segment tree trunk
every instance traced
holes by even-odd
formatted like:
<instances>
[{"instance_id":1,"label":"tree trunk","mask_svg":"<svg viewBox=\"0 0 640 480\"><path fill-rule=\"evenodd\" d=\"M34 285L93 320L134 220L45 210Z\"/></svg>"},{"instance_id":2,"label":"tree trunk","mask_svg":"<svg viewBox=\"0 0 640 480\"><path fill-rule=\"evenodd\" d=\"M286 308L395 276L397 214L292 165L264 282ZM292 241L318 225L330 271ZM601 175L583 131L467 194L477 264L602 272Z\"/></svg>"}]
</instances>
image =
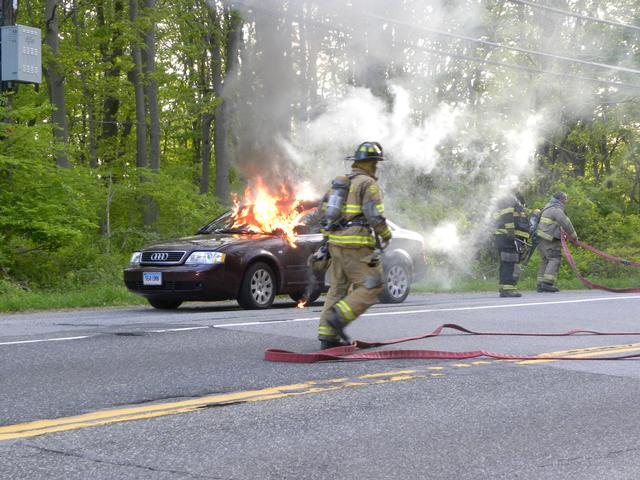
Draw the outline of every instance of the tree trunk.
<instances>
[{"instance_id":1,"label":"tree trunk","mask_svg":"<svg viewBox=\"0 0 640 480\"><path fill-rule=\"evenodd\" d=\"M214 115L204 113L201 118L201 147L202 165L200 181L200 194L206 194L209 190L209 182L211 159L211 127Z\"/></svg>"},{"instance_id":2,"label":"tree trunk","mask_svg":"<svg viewBox=\"0 0 640 480\"><path fill-rule=\"evenodd\" d=\"M222 203L227 203L230 194L229 173L231 162L228 144L226 123L229 119L227 103L224 101L217 106L215 114L214 137L214 144L216 168L216 184L215 191L216 195ZM227 78L233 73L236 67L239 47L239 38L242 28L242 20L238 12L234 10L230 10L225 13L227 29L226 36L226 43L225 70L224 77ZM219 92L215 91L219 98L222 98L222 83Z\"/></svg>"},{"instance_id":3,"label":"tree trunk","mask_svg":"<svg viewBox=\"0 0 640 480\"><path fill-rule=\"evenodd\" d=\"M132 44L132 56L134 65L129 73L129 77L134 87L135 93L136 129L136 163L137 167L148 167L147 147L146 108L145 101L142 66L142 56L139 44L137 43L138 35L134 35L134 40ZM138 33L138 0L129 0L130 9L129 14L130 19L134 32Z\"/></svg>"},{"instance_id":4,"label":"tree trunk","mask_svg":"<svg viewBox=\"0 0 640 480\"><path fill-rule=\"evenodd\" d=\"M91 168L97 168L98 164L97 157L95 123L95 116L94 99L89 87L84 66L80 60L77 64L82 86L82 90L85 101L86 114L83 107L83 130L84 134L82 138L82 143L88 150L88 154L89 164ZM75 45L78 50L81 48L80 37L81 30L85 27L78 18L78 9L77 0L73 1L73 13L72 17L74 28Z\"/></svg>"},{"instance_id":5,"label":"tree trunk","mask_svg":"<svg viewBox=\"0 0 640 480\"><path fill-rule=\"evenodd\" d=\"M116 144L119 130L118 126L117 117L120 107L120 100L116 95L114 91L116 87L111 87L105 94L103 102L103 115L101 137L101 152L104 157L105 163L109 163L117 157L118 148ZM111 39L106 43L100 45L103 62L109 66L104 73L107 85L112 83L117 85L121 71L119 59L123 54L123 50L120 40L122 33L117 26L111 29ZM107 29L106 20L104 14L104 1L98 2L98 22L101 28ZM123 12L123 4L121 0L115 0L114 5L114 14L117 19ZM111 145L110 142L116 142Z\"/></svg>"},{"instance_id":6,"label":"tree trunk","mask_svg":"<svg viewBox=\"0 0 640 480\"><path fill-rule=\"evenodd\" d=\"M158 84L155 77L156 69L156 52L155 21L153 17L156 6L156 0L144 0L145 7L148 18L148 28L144 31L145 43L145 52L143 58L143 65L145 76L145 88L147 99L150 124L150 165L153 171L159 171L160 167L160 138L161 134L160 119L158 99Z\"/></svg>"},{"instance_id":7,"label":"tree trunk","mask_svg":"<svg viewBox=\"0 0 640 480\"><path fill-rule=\"evenodd\" d=\"M65 148L69 143L64 90L64 77L62 76L61 67L57 59L59 55L59 26L57 10L60 5L60 0L46 0L45 9L45 20L46 24L45 39L45 43L50 50L51 54L45 68L45 74L50 101L54 108L52 113L53 135L58 145L55 151L56 162L59 167L68 168L70 165Z\"/></svg>"}]
</instances>

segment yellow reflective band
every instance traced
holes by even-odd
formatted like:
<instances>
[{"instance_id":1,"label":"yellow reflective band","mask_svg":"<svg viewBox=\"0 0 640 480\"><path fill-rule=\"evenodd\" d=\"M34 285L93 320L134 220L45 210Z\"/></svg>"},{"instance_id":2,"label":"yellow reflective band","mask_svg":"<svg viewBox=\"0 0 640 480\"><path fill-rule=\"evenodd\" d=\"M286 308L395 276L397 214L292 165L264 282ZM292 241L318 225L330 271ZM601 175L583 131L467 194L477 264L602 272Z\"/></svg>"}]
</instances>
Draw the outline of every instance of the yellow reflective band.
<instances>
[{"instance_id":1,"label":"yellow reflective band","mask_svg":"<svg viewBox=\"0 0 640 480\"><path fill-rule=\"evenodd\" d=\"M384 206L382 204L378 204L374 206L379 213L384 214Z\"/></svg>"},{"instance_id":2,"label":"yellow reflective band","mask_svg":"<svg viewBox=\"0 0 640 480\"><path fill-rule=\"evenodd\" d=\"M373 184L369 187L369 191L374 194L378 192L379 190L378 186L375 184Z\"/></svg>"},{"instance_id":3,"label":"yellow reflective band","mask_svg":"<svg viewBox=\"0 0 640 480\"><path fill-rule=\"evenodd\" d=\"M373 237L369 236L342 236L330 234L329 237L329 242L333 244L340 245L355 245L372 246L374 245L374 241Z\"/></svg>"},{"instance_id":4,"label":"yellow reflective band","mask_svg":"<svg viewBox=\"0 0 640 480\"><path fill-rule=\"evenodd\" d=\"M548 280L552 281L549 283L554 283L557 277L556 275L548 274L544 274L544 280Z\"/></svg>"},{"instance_id":5,"label":"yellow reflective band","mask_svg":"<svg viewBox=\"0 0 640 480\"><path fill-rule=\"evenodd\" d=\"M545 224L551 225L553 224L557 224L558 222L550 218L546 217L542 217L541 219L540 217L540 223Z\"/></svg>"},{"instance_id":6,"label":"yellow reflective band","mask_svg":"<svg viewBox=\"0 0 640 480\"><path fill-rule=\"evenodd\" d=\"M504 290L517 290L517 288L515 285L505 284L501 284L500 286L499 284L499 289Z\"/></svg>"},{"instance_id":7,"label":"yellow reflective band","mask_svg":"<svg viewBox=\"0 0 640 480\"><path fill-rule=\"evenodd\" d=\"M514 229L515 227L515 223L511 222L507 223L505 223L504 226L505 228L510 229Z\"/></svg>"},{"instance_id":8,"label":"yellow reflective band","mask_svg":"<svg viewBox=\"0 0 640 480\"><path fill-rule=\"evenodd\" d=\"M331 336L335 336L336 334L335 330L332 327L321 325L318 328L318 334L321 335Z\"/></svg>"},{"instance_id":9,"label":"yellow reflective band","mask_svg":"<svg viewBox=\"0 0 640 480\"><path fill-rule=\"evenodd\" d=\"M539 237L549 241L553 241L554 239L555 238L551 235L538 229L537 232L536 232Z\"/></svg>"},{"instance_id":10,"label":"yellow reflective band","mask_svg":"<svg viewBox=\"0 0 640 480\"><path fill-rule=\"evenodd\" d=\"M530 236L528 232L527 232L516 230L515 234L516 236L528 239Z\"/></svg>"},{"instance_id":11,"label":"yellow reflective band","mask_svg":"<svg viewBox=\"0 0 640 480\"><path fill-rule=\"evenodd\" d=\"M502 210L498 212L500 216L505 214L514 213L515 211L516 210L512 207L503 209Z\"/></svg>"},{"instance_id":12,"label":"yellow reflective band","mask_svg":"<svg viewBox=\"0 0 640 480\"><path fill-rule=\"evenodd\" d=\"M354 313L348 304L343 300L337 302L335 306L338 308L343 315L344 319L349 321L355 319L355 315Z\"/></svg>"}]
</instances>

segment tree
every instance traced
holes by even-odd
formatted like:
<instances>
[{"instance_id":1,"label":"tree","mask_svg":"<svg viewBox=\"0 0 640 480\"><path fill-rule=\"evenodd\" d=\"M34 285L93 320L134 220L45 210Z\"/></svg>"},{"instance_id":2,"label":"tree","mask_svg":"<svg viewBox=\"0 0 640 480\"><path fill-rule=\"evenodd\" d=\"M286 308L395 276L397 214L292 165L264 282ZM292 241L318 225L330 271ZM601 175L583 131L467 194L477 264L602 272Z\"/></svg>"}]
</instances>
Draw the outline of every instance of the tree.
<instances>
[{"instance_id":1,"label":"tree","mask_svg":"<svg viewBox=\"0 0 640 480\"><path fill-rule=\"evenodd\" d=\"M158 99L158 83L156 77L156 49L155 20L154 16L156 4L156 0L145 0L145 6L147 27L144 31L145 45L143 60L143 69L145 76L145 87L150 125L150 165L152 170L157 172L160 168L160 139L161 133L159 108Z\"/></svg>"},{"instance_id":2,"label":"tree","mask_svg":"<svg viewBox=\"0 0 640 480\"><path fill-rule=\"evenodd\" d=\"M134 35L131 47L133 65L129 72L129 78L134 87L135 91L136 137L136 165L139 167L148 167L147 148L146 107L144 87L142 55L140 46L137 42L138 35ZM134 32L138 32L138 0L129 0L129 16Z\"/></svg>"}]
</instances>

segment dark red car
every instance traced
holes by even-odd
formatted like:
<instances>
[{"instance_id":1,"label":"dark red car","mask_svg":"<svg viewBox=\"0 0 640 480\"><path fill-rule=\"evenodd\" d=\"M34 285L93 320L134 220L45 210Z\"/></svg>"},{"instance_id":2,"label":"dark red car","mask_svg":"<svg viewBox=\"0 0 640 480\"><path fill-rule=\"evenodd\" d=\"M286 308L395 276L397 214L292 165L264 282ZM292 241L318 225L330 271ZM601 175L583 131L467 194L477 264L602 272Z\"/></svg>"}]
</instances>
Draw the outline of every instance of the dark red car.
<instances>
[{"instance_id":1,"label":"dark red car","mask_svg":"<svg viewBox=\"0 0 640 480\"><path fill-rule=\"evenodd\" d=\"M326 279L314 276L306 265L307 259L322 243L322 235L314 210L310 210L296 229L297 236L293 246L281 234L254 233L245 228L235 228L229 211L202 228L193 236L151 245L132 255L129 268L124 269L124 283L129 290L146 298L153 307L161 309L176 309L185 301L214 301L236 299L241 306L247 309L261 309L270 307L276 295L287 294L296 302L306 296L312 301L329 288ZM401 303L408 297L411 283L424 275L426 269L422 236L389 222L394 237L382 256L386 277L386 285L380 299L384 303Z\"/></svg>"}]
</instances>

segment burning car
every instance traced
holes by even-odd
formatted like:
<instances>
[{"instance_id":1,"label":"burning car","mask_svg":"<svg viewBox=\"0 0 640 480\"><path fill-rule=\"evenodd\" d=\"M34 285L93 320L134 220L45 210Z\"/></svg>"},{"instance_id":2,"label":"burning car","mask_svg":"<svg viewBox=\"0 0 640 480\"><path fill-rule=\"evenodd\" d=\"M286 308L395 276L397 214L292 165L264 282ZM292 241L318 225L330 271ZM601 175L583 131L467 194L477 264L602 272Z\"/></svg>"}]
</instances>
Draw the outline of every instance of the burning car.
<instances>
[{"instance_id":1,"label":"burning car","mask_svg":"<svg viewBox=\"0 0 640 480\"><path fill-rule=\"evenodd\" d=\"M286 294L299 303L313 302L328 286L328 281L320 274L312 272L307 265L307 258L321 245L323 238L317 212L317 202L294 200L292 193L285 189L278 195L271 195L261 184L257 194L248 196L242 207L237 203L231 211L225 213L203 227L193 236L150 245L132 255L129 268L124 269L124 283L129 290L146 298L153 307L160 309L176 309L185 301L214 301L234 299L245 309L262 309L270 307L277 295ZM423 239L420 235L389 222L394 237L382 256L387 283L380 299L385 303L402 303L409 294L411 283L421 277L426 269L423 252Z\"/></svg>"}]
</instances>

